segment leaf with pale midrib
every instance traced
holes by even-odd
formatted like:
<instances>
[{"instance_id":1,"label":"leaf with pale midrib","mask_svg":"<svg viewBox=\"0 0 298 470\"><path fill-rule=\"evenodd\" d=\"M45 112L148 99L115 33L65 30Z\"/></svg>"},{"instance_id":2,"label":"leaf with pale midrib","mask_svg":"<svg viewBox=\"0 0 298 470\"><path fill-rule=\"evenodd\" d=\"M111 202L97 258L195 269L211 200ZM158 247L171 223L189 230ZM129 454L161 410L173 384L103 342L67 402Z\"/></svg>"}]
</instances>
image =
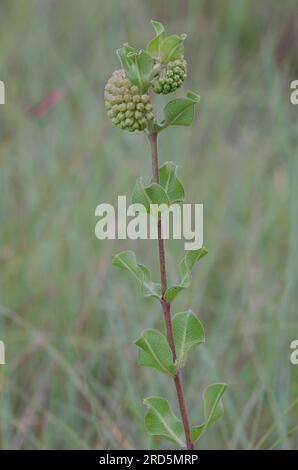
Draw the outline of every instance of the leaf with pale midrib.
<instances>
[{"instance_id":1,"label":"leaf with pale midrib","mask_svg":"<svg viewBox=\"0 0 298 470\"><path fill-rule=\"evenodd\" d=\"M167 162L159 168L159 172L160 180L160 184L163 188L168 196L169 202L171 204L183 201L185 194L183 186L179 179L177 177L177 166L172 162Z\"/></svg>"},{"instance_id":2,"label":"leaf with pale midrib","mask_svg":"<svg viewBox=\"0 0 298 470\"><path fill-rule=\"evenodd\" d=\"M112 263L114 266L129 272L138 282L141 286L144 297L153 297L159 299L161 295L161 288L159 283L156 283L151 280L151 275L150 270L141 264L137 263L135 252L128 250L120 253L115 256Z\"/></svg>"},{"instance_id":3,"label":"leaf with pale midrib","mask_svg":"<svg viewBox=\"0 0 298 470\"><path fill-rule=\"evenodd\" d=\"M191 438L193 442L197 441L203 433L211 424L217 420L223 415L224 411L222 400L222 396L227 388L227 384L221 383L215 383L217 384L212 384L207 387L204 392L204 415L205 419L204 423L198 426L193 427L191 431Z\"/></svg>"},{"instance_id":4,"label":"leaf with pale midrib","mask_svg":"<svg viewBox=\"0 0 298 470\"><path fill-rule=\"evenodd\" d=\"M144 400L144 404L149 408L145 416L145 428L149 435L166 439L177 444L183 448L185 447L184 432L183 425L180 419L177 418L172 411L167 400L161 397L149 397Z\"/></svg>"},{"instance_id":5,"label":"leaf with pale midrib","mask_svg":"<svg viewBox=\"0 0 298 470\"><path fill-rule=\"evenodd\" d=\"M205 341L204 329L201 323L191 310L184 312L180 312L174 315L172 325L173 323L173 332L177 358L177 362L176 364L178 369L184 366L187 358L190 352L197 346L201 343Z\"/></svg>"},{"instance_id":6,"label":"leaf with pale midrib","mask_svg":"<svg viewBox=\"0 0 298 470\"><path fill-rule=\"evenodd\" d=\"M176 374L176 367L173 362L172 354L167 340L163 334L156 330L152 329L149 329L142 332L141 336L134 342L140 349L138 362L142 366L148 367L152 367L164 373L168 374L172 376Z\"/></svg>"},{"instance_id":7,"label":"leaf with pale midrib","mask_svg":"<svg viewBox=\"0 0 298 470\"><path fill-rule=\"evenodd\" d=\"M164 109L164 113L165 117L164 121L159 125L157 123L156 128L157 132L159 132L171 125L189 126L192 122L194 117L194 113L195 105L199 104L200 96L193 92L188 92L185 98L177 98L167 103Z\"/></svg>"},{"instance_id":8,"label":"leaf with pale midrib","mask_svg":"<svg viewBox=\"0 0 298 470\"><path fill-rule=\"evenodd\" d=\"M194 266L201 258L207 254L207 250L203 247L197 250L189 250L185 256L182 260L180 264L180 273L181 279L179 284L172 286L168 288L165 294L165 299L170 302L174 300L178 293L179 293L185 288L189 287L191 280L191 271Z\"/></svg>"}]
</instances>

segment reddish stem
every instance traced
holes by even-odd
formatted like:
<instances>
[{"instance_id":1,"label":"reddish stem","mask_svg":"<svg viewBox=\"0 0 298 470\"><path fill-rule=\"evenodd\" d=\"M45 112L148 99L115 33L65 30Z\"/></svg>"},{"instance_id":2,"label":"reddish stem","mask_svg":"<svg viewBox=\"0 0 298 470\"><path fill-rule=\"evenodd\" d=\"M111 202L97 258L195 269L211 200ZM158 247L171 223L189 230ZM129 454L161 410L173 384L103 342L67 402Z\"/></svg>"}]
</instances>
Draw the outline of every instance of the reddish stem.
<instances>
[{"instance_id":1,"label":"reddish stem","mask_svg":"<svg viewBox=\"0 0 298 470\"><path fill-rule=\"evenodd\" d=\"M162 237L162 227L161 220L158 218L158 237L159 259L161 283L161 302L169 345L171 350L174 363L176 360L176 351L174 341L171 314L171 304L165 300L164 296L167 289L167 277L164 241ZM186 408L183 389L181 376L179 372L177 372L174 379L179 406L184 429L187 449L192 450L194 449L194 445L191 440L190 435L190 427L187 409ZM151 149L152 168L153 180L157 183L159 183L158 157L157 142L157 132L150 132L149 138Z\"/></svg>"}]
</instances>

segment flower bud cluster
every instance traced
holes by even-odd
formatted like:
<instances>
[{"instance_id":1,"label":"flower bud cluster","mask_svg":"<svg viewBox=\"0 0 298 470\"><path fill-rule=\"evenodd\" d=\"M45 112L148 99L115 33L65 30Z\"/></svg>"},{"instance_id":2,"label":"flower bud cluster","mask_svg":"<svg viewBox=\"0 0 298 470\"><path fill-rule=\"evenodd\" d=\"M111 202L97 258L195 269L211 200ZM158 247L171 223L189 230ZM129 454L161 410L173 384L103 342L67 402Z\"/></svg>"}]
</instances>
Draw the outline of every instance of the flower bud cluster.
<instances>
[{"instance_id":1,"label":"flower bud cluster","mask_svg":"<svg viewBox=\"0 0 298 470\"><path fill-rule=\"evenodd\" d=\"M154 78L153 83L153 92L160 94L167 94L175 91L181 86L187 75L187 67L186 62L183 58L178 60L172 61L167 64L162 68L160 73Z\"/></svg>"},{"instance_id":2,"label":"flower bud cluster","mask_svg":"<svg viewBox=\"0 0 298 470\"><path fill-rule=\"evenodd\" d=\"M113 72L105 87L104 98L108 116L110 117L113 123L121 128L131 132L144 130L153 121L154 117L152 110L152 105L148 94L142 94L137 86L131 83L123 69L120 69Z\"/></svg>"}]
</instances>

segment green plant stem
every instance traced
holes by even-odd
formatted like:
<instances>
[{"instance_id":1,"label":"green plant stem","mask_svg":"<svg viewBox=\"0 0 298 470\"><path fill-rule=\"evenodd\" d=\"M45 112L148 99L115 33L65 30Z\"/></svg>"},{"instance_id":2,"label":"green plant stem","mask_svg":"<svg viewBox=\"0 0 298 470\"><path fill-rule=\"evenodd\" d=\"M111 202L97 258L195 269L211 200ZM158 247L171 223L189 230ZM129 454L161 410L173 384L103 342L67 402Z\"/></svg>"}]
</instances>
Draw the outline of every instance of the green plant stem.
<instances>
[{"instance_id":1,"label":"green plant stem","mask_svg":"<svg viewBox=\"0 0 298 470\"><path fill-rule=\"evenodd\" d=\"M164 297L167 287L167 276L165 256L165 250L164 241L162 237L162 226L161 219L158 219L158 237L159 259L161 283L161 303L163 311L165 324L166 326L167 337L172 354L174 363L176 360L176 353L174 341L171 314L171 305ZM186 442L186 446L188 450L194 450L194 445L191 440L190 435L190 427L188 414L185 402L181 376L179 370L174 377L174 381L184 430ZM158 153L157 144L157 133L152 131L149 135L150 146L151 148L152 170L153 178L156 183L159 183Z\"/></svg>"}]
</instances>

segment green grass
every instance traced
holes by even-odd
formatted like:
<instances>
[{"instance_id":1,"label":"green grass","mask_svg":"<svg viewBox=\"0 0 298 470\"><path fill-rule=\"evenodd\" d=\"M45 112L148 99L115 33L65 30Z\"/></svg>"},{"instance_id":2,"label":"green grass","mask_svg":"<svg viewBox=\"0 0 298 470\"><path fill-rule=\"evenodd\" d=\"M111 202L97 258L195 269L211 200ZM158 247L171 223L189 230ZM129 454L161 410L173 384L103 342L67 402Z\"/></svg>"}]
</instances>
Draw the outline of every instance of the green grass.
<instances>
[{"instance_id":1,"label":"green grass","mask_svg":"<svg viewBox=\"0 0 298 470\"><path fill-rule=\"evenodd\" d=\"M209 382L223 381L230 384L225 397L225 417L202 439L201 448L250 449L259 446L298 449L297 433L286 434L297 425L298 367L290 365L290 342L297 337L298 194L297 109L289 103L289 81L298 78L297 62L290 45L284 49L282 65L275 55L295 9L295 0L282 2L177 0L77 1L2 0L0 24L0 79L6 83L6 105L0 107L0 274L0 339L5 341L7 363L0 372L5 375L0 397L0 448L33 448L148 448L150 442L143 430L143 397L159 393L176 403L172 385L165 377L151 370L141 370L136 362L137 349L132 343L143 328L163 325L159 306L154 301L144 301L133 284L110 266L113 255L123 249L135 249L140 260L158 274L155 242L99 241L95 238L95 207L102 202L115 202L118 194L129 194L138 175L150 176L149 149L142 134L127 134L110 125L103 106L103 84L118 65L115 50L125 41L142 48L151 36L150 18L162 21L171 33L187 32L186 53L189 65L189 79L183 90L192 89L201 95L199 118L191 129L169 129L160 139L160 162L172 160L179 165L179 176L187 188L187 200L204 204L204 243L210 252L194 271L192 286L176 301L174 311L192 307L206 326L207 343L192 356L183 377L193 425L200 421L202 409L201 392ZM58 86L65 88L66 96L53 110L34 120L24 112ZM176 259L183 256L183 243L169 242L167 258L173 282L177 274Z\"/></svg>"}]
</instances>

